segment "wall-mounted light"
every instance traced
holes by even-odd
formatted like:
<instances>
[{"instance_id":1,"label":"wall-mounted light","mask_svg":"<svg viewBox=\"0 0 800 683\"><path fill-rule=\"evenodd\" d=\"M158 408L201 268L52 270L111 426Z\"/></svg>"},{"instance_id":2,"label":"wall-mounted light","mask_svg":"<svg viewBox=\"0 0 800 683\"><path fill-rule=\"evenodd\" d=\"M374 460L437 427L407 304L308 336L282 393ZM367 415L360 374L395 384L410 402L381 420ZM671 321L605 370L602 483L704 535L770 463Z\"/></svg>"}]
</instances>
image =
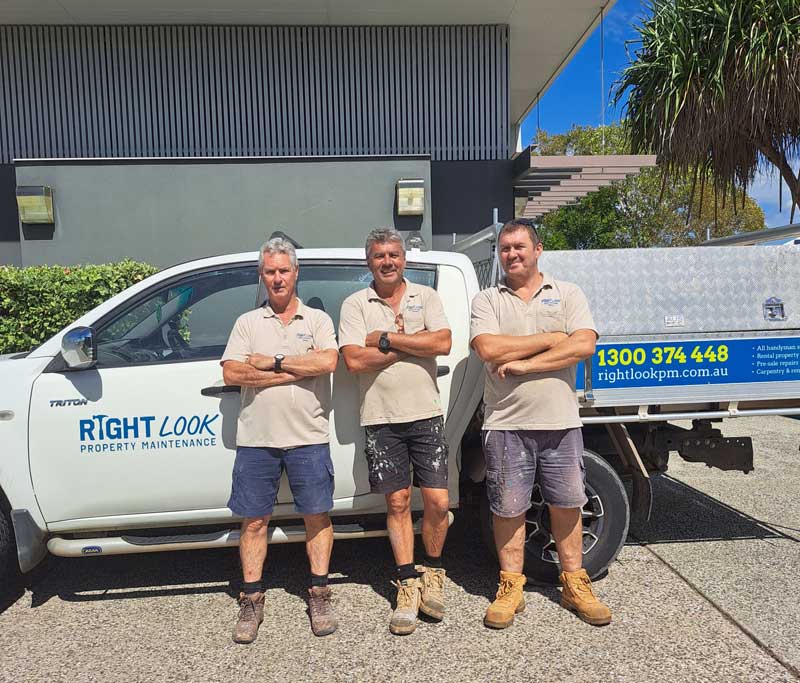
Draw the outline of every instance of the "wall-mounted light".
<instances>
[{"instance_id":1,"label":"wall-mounted light","mask_svg":"<svg viewBox=\"0 0 800 683\"><path fill-rule=\"evenodd\" d=\"M396 182L397 206L397 212L399 216L420 215L424 215L425 197L425 185L423 179L407 179L401 178Z\"/></svg>"},{"instance_id":2,"label":"wall-mounted light","mask_svg":"<svg viewBox=\"0 0 800 683\"><path fill-rule=\"evenodd\" d=\"M16 190L16 197L19 216L22 223L29 224L54 224L54 217L52 195L52 189L47 186L18 186Z\"/></svg>"}]
</instances>

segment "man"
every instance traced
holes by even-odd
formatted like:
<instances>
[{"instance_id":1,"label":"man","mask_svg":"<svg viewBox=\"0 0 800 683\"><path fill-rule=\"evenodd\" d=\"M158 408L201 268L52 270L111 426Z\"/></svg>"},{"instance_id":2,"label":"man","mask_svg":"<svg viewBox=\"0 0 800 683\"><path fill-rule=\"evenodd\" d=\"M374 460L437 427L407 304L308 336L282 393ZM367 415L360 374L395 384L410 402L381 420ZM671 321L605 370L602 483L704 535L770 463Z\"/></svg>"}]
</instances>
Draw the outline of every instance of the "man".
<instances>
[{"instance_id":1,"label":"man","mask_svg":"<svg viewBox=\"0 0 800 683\"><path fill-rule=\"evenodd\" d=\"M449 354L451 344L451 332L438 294L431 288L410 282L403 277L406 260L402 236L394 228L372 230L366 241L367 263L374 279L371 286L352 295L343 302L340 319L339 344L348 370L359 375L360 401L360 421L366 432L366 451L371 492L385 494L387 505L387 528L397 568L397 601L388 627L393 634L407 634L415 631L419 609L437 621L444 617L443 583L445 576L441 555L448 527L448 446L445 439L443 416L436 380L436 356ZM425 555L421 578L414 563L414 536L410 509L412 480L409 469L413 465L413 483L421 489L424 506L422 533Z\"/></svg>"},{"instance_id":2,"label":"man","mask_svg":"<svg viewBox=\"0 0 800 683\"><path fill-rule=\"evenodd\" d=\"M598 335L584 295L578 286L554 279L537 268L543 247L533 224L523 218L505 223L498 236L498 255L506 278L497 286L480 292L472 303L471 344L487 368L485 387L484 449L487 463L486 482L500 567L500 582L495 601L488 608L483 622L490 628L505 628L512 624L515 614L523 611L525 513L531 506L531 496L538 467L542 494L549 509L551 526L561 567L561 604L592 625L609 624L612 612L595 597L588 574L582 568L582 507L586 503L581 425L575 391L575 364L593 355Z\"/></svg>"},{"instance_id":3,"label":"man","mask_svg":"<svg viewBox=\"0 0 800 683\"><path fill-rule=\"evenodd\" d=\"M267 550L267 527L277 494L282 471L286 470L297 513L303 516L306 530L306 548L311 570L311 584L308 597L312 631L318 637L332 633L337 626L327 579L334 534L328 513L333 506L333 469L329 445L330 375L336 368L338 356L332 320L326 313L306 306L294 294L299 270L294 246L282 238L271 239L261 247L259 261L260 276L269 297L264 306L238 317L221 360L225 384L242 386L237 435L237 453L232 476L232 492L227 506L241 518L240 555L244 578L238 619L232 635L236 643L253 643L264 613L264 590L262 572Z\"/></svg>"}]
</instances>

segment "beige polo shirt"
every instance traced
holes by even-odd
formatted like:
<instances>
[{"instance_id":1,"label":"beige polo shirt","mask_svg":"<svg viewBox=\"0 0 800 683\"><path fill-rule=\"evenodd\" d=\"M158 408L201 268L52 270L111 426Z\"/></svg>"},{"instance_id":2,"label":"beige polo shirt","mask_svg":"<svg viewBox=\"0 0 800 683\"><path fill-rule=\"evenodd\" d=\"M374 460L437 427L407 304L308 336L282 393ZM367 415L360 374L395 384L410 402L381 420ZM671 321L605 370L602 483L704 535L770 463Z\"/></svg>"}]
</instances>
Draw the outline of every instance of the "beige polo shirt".
<instances>
[{"instance_id":1,"label":"beige polo shirt","mask_svg":"<svg viewBox=\"0 0 800 683\"><path fill-rule=\"evenodd\" d=\"M563 332L569 335L580 329L590 329L597 332L585 295L576 284L556 280L544 273L542 286L527 303L504 284L481 291L472 302L470 341L482 334L527 335L544 332ZM484 429L499 430L553 430L580 427L579 409L575 392L576 366L555 371L500 378L491 371L491 365L487 363L484 396L485 408Z\"/></svg>"},{"instance_id":2,"label":"beige polo shirt","mask_svg":"<svg viewBox=\"0 0 800 683\"><path fill-rule=\"evenodd\" d=\"M359 374L360 418L362 426L391 423L403 423L443 415L436 377L436 357L424 358L409 356L379 371ZM390 304L379 297L373 288L368 288L351 294L342 304L339 328L339 347L354 345L364 347L367 334L377 330L397 333L395 314ZM450 328L440 298L433 288L406 281L406 290L398 309L403 316L405 334L411 334L421 331L434 331Z\"/></svg>"},{"instance_id":3,"label":"beige polo shirt","mask_svg":"<svg viewBox=\"0 0 800 683\"><path fill-rule=\"evenodd\" d=\"M331 397L331 380L328 374L298 380L289 384L262 388L241 387L241 407L238 420L237 446L286 448L330 442L328 419ZM293 318L285 326L268 305L241 315L235 323L221 361L234 360L245 362L248 354L257 353L273 356L279 353L289 356L303 355L315 348L319 350L337 349L332 319L324 312L307 306L300 302Z\"/></svg>"}]
</instances>

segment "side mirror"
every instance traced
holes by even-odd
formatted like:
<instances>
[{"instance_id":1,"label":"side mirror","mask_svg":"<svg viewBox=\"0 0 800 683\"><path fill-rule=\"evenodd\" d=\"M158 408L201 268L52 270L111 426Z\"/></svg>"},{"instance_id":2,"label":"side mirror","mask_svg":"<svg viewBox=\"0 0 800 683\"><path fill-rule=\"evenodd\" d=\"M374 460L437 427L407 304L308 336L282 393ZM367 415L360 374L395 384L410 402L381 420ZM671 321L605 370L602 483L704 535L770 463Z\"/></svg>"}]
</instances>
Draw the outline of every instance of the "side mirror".
<instances>
[{"instance_id":1,"label":"side mirror","mask_svg":"<svg viewBox=\"0 0 800 683\"><path fill-rule=\"evenodd\" d=\"M61 347L61 354L68 367L72 369L85 369L91 367L96 363L97 355L96 343L93 330L89 327L77 327L68 331L63 337Z\"/></svg>"}]
</instances>

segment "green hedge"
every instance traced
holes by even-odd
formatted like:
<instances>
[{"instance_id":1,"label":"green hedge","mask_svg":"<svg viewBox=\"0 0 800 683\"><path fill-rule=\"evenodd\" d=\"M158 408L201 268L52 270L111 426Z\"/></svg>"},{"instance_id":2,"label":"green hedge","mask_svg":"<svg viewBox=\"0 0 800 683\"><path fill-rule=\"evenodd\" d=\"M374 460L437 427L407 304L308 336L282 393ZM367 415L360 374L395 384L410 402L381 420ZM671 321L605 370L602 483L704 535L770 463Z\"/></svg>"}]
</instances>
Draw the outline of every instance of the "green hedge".
<instances>
[{"instance_id":1,"label":"green hedge","mask_svg":"<svg viewBox=\"0 0 800 683\"><path fill-rule=\"evenodd\" d=\"M0 265L0 354L30 350L85 313L118 292L156 272L159 269L147 264L126 260L118 263L67 267L57 266L33 266L21 268Z\"/></svg>"}]
</instances>

